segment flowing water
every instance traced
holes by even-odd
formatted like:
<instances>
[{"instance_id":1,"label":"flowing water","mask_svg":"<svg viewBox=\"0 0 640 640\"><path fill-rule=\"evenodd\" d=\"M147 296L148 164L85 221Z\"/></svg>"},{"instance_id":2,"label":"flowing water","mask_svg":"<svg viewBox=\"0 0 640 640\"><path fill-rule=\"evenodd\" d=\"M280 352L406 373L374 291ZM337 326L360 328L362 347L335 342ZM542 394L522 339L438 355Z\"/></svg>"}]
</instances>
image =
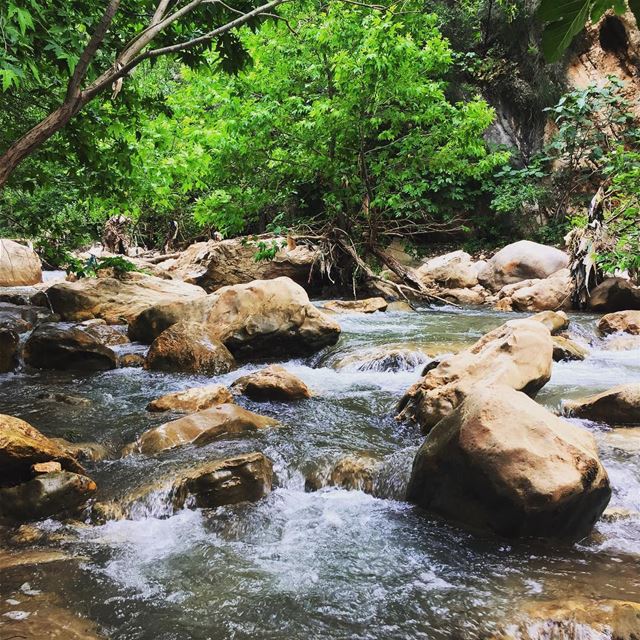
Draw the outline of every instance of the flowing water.
<instances>
[{"instance_id":1,"label":"flowing water","mask_svg":"<svg viewBox=\"0 0 640 640\"><path fill-rule=\"evenodd\" d=\"M136 487L195 462L258 449L273 459L277 478L275 490L263 501L210 511L185 509L174 513L162 491L137 504L131 519L91 526L50 521L38 525L46 534L46 545L81 557L77 562L44 564L26 571L5 572L0 579L0 596L7 599L28 577L32 588L58 594L67 608L94 621L107 637L117 640L216 640L226 638L352 638L487 638L527 600L582 596L640 601L640 515L599 524L589 538L572 545L514 542L469 534L401 501L415 451L423 438L415 427L394 421L395 405L429 359L425 354L471 343L515 314L446 308L410 313L395 312L338 316L343 332L338 345L309 359L283 363L315 391L315 398L292 404L239 402L251 410L278 418L283 426L249 437L177 449L155 458L136 456L88 464L89 473L99 486L101 500L118 499ZM158 395L213 381L201 376L150 373L139 369L120 369L99 374L19 373L0 377L0 412L22 417L48 435L79 441L97 441L115 451L147 429L169 418L145 412L145 405ZM576 397L640 378L640 351L612 351L595 333L595 317L574 316L572 335L591 349L585 362L555 363L552 379L539 395L539 401L554 410L562 399ZM574 421L595 433L615 491L610 505L640 512L640 437L634 429L612 431L600 425ZM326 475L335 462L348 454L369 454L384 461L380 482L385 499L331 487L305 493L305 477ZM350 362L338 369L339 360L371 347L404 344L417 351L405 370L381 371L379 365ZM37 398L44 391L84 396L92 401L90 406L72 406ZM227 384L259 365L248 365L214 380Z\"/></svg>"}]
</instances>

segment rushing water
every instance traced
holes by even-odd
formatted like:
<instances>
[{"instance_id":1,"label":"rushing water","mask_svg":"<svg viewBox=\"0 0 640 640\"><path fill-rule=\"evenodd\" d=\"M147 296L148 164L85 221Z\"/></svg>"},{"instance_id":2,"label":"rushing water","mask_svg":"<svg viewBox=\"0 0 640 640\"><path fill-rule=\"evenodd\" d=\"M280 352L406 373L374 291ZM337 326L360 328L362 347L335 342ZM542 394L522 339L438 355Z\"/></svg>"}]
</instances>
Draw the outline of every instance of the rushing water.
<instances>
[{"instance_id":1,"label":"rushing water","mask_svg":"<svg viewBox=\"0 0 640 640\"><path fill-rule=\"evenodd\" d=\"M95 621L106 636L115 640L196 640L232 638L429 638L486 638L523 603L532 599L581 596L640 600L640 518L636 515L613 522L600 522L590 538L570 546L503 540L469 534L400 501L414 454L422 438L417 428L394 421L394 409L403 392L417 379L428 353L471 342L515 314L445 308L435 311L338 316L344 331L338 345L309 359L284 363L317 393L313 399L292 404L239 402L257 412L277 417L283 425L251 437L177 449L155 458L135 456L89 464L89 472L99 485L101 500L117 499L140 485L199 460L214 459L234 453L261 450L273 460L278 486L261 502L208 511L186 509L173 514L161 492L140 504L131 520L111 521L102 526L64 525L50 520L38 526L48 535L46 545L83 557L77 562L37 566L37 570L5 572L0 579L0 597L7 598L27 577L35 589L58 593L68 608ZM145 430L169 418L145 412L146 403L161 394L211 382L209 377L149 373L139 369L121 369L93 375L46 372L0 376L0 412L24 418L48 435L102 443L115 452ZM554 410L562 400L640 379L640 351L612 351L595 334L595 317L575 316L572 327L574 337L591 348L585 362L555 363L551 381L537 399ZM614 489L611 505L640 512L640 435L633 429L612 431L600 425L575 421L595 433ZM325 473L344 455L365 453L384 460L387 499L328 487L312 493L304 492L305 476ZM406 344L416 351L414 369L387 372L352 364L336 369L339 360L365 348ZM92 400L90 406L72 406L37 398L44 391L82 396ZM227 384L259 365L249 365L214 380ZM19 607L4 603L3 611Z\"/></svg>"}]
</instances>

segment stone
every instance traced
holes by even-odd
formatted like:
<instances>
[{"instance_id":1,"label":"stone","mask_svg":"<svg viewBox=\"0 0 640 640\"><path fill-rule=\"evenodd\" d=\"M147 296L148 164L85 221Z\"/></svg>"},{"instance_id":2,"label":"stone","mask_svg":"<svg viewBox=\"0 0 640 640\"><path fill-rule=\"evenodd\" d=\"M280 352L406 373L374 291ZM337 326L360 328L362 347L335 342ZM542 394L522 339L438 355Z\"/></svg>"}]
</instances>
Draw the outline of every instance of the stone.
<instances>
[{"instance_id":1,"label":"stone","mask_svg":"<svg viewBox=\"0 0 640 640\"><path fill-rule=\"evenodd\" d=\"M303 381L279 365L272 365L258 371L239 378L231 385L232 392L243 394L255 401L290 401L310 398L313 394Z\"/></svg>"},{"instance_id":2,"label":"stone","mask_svg":"<svg viewBox=\"0 0 640 640\"><path fill-rule=\"evenodd\" d=\"M472 288L464 288L444 289L439 291L437 296L445 300L460 305L478 306L484 304L486 299L486 290L477 286Z\"/></svg>"},{"instance_id":3,"label":"stone","mask_svg":"<svg viewBox=\"0 0 640 640\"><path fill-rule=\"evenodd\" d=\"M38 475L39 474L60 472L62 471L62 467L60 463L55 461L48 461L50 462L35 463L31 468L34 474Z\"/></svg>"},{"instance_id":4,"label":"stone","mask_svg":"<svg viewBox=\"0 0 640 640\"><path fill-rule=\"evenodd\" d=\"M425 347L417 348L390 345L388 346L367 348L345 356L336 361L331 365L337 370L374 371L388 371L393 372L414 370L418 366L423 365L430 360L429 349Z\"/></svg>"},{"instance_id":5,"label":"stone","mask_svg":"<svg viewBox=\"0 0 640 640\"><path fill-rule=\"evenodd\" d=\"M42 282L42 268L40 260L35 252L29 247L7 239L0 239L0 287L9 287L33 285Z\"/></svg>"},{"instance_id":6,"label":"stone","mask_svg":"<svg viewBox=\"0 0 640 640\"><path fill-rule=\"evenodd\" d=\"M585 359L589 351L571 339L561 336L553 336L553 359L555 362L566 361L581 361Z\"/></svg>"},{"instance_id":7,"label":"stone","mask_svg":"<svg viewBox=\"0 0 640 640\"><path fill-rule=\"evenodd\" d=\"M215 334L208 325L185 322L179 322L169 327L154 340L150 347L145 360L145 368L153 371L185 372L214 375L224 374L235 368L235 359L226 347L217 339Z\"/></svg>"},{"instance_id":8,"label":"stone","mask_svg":"<svg viewBox=\"0 0 640 640\"><path fill-rule=\"evenodd\" d=\"M262 357L292 357L311 354L327 346L335 344L340 334L340 326L310 303L305 290L287 277L272 280L256 281L246 284L224 287L203 299L181 304L157 305L140 314L129 327L129 334L132 339L150 344L163 330L182 319L207 325L220 341L237 357L255 358Z\"/></svg>"},{"instance_id":9,"label":"stone","mask_svg":"<svg viewBox=\"0 0 640 640\"><path fill-rule=\"evenodd\" d=\"M75 396L67 394L47 392L42 392L35 396L39 399L66 404L73 406L90 406L92 402L88 399L80 396Z\"/></svg>"},{"instance_id":10,"label":"stone","mask_svg":"<svg viewBox=\"0 0 640 640\"><path fill-rule=\"evenodd\" d=\"M36 429L23 420L6 415L0 415L0 484L19 480L30 477L32 465L43 462L55 461L59 462L65 470L83 474L84 470L77 460L54 441L46 437Z\"/></svg>"},{"instance_id":11,"label":"stone","mask_svg":"<svg viewBox=\"0 0 640 640\"><path fill-rule=\"evenodd\" d=\"M49 303L45 291L42 287L47 285L41 285L39 286L28 286L0 287L0 302L7 302L17 305L49 307Z\"/></svg>"},{"instance_id":12,"label":"stone","mask_svg":"<svg viewBox=\"0 0 640 640\"><path fill-rule=\"evenodd\" d=\"M145 363L145 356L139 353L127 353L123 354L120 354L118 358L118 366L122 368L139 368L144 367Z\"/></svg>"},{"instance_id":13,"label":"stone","mask_svg":"<svg viewBox=\"0 0 640 640\"><path fill-rule=\"evenodd\" d=\"M530 317L529 319L540 322L546 326L553 335L568 328L570 324L569 318L565 312L561 311L546 310Z\"/></svg>"},{"instance_id":14,"label":"stone","mask_svg":"<svg viewBox=\"0 0 640 640\"><path fill-rule=\"evenodd\" d=\"M0 302L0 327L10 328L20 334L25 333L41 322L54 322L59 320L59 317L51 312L49 308L30 305L20 305L7 302Z\"/></svg>"},{"instance_id":15,"label":"stone","mask_svg":"<svg viewBox=\"0 0 640 640\"><path fill-rule=\"evenodd\" d=\"M607 474L599 459L596 441L588 431L558 418L524 394L504 386L482 386L478 385L457 408L432 429L415 457L406 499L426 509L476 530L493 532L506 537L527 536L578 539L588 534L608 504L611 493Z\"/></svg>"},{"instance_id":16,"label":"stone","mask_svg":"<svg viewBox=\"0 0 640 640\"><path fill-rule=\"evenodd\" d=\"M574 400L565 400L562 405L563 413L568 416L604 423L611 426L622 425L640 425L640 382L620 385L606 391L586 397Z\"/></svg>"},{"instance_id":17,"label":"stone","mask_svg":"<svg viewBox=\"0 0 640 640\"><path fill-rule=\"evenodd\" d=\"M471 288L478 284L478 272L470 255L462 250L452 252L430 259L423 263L416 271L418 278L425 286L436 285L451 289L458 289Z\"/></svg>"},{"instance_id":18,"label":"stone","mask_svg":"<svg viewBox=\"0 0 640 640\"><path fill-rule=\"evenodd\" d=\"M478 282L491 291L497 292L505 285L529 279L543 279L547 278L561 269L566 269L569 264L569 259L566 253L558 249L526 240L522 240L506 246L495 254L488 262L478 275Z\"/></svg>"},{"instance_id":19,"label":"stone","mask_svg":"<svg viewBox=\"0 0 640 640\"><path fill-rule=\"evenodd\" d=\"M399 406L399 419L412 419L419 424L425 433L455 409L469 392L480 386L505 386L534 396L551 377L553 345L549 330L542 323L526 319L510 321L485 335L470 348L455 355L445 358L427 372L424 377L407 391Z\"/></svg>"},{"instance_id":20,"label":"stone","mask_svg":"<svg viewBox=\"0 0 640 640\"><path fill-rule=\"evenodd\" d=\"M627 280L617 277L606 278L606 279L591 291L588 302L588 306L590 310L603 312L610 312L630 310L640 310L640 287L635 286Z\"/></svg>"},{"instance_id":21,"label":"stone","mask_svg":"<svg viewBox=\"0 0 640 640\"><path fill-rule=\"evenodd\" d=\"M117 364L117 357L113 350L105 346L97 339L78 326L68 326L48 323L39 325L27 340L24 346L24 363L34 368L45 369L74 369L90 371L105 370L116 368Z\"/></svg>"},{"instance_id":22,"label":"stone","mask_svg":"<svg viewBox=\"0 0 640 640\"><path fill-rule=\"evenodd\" d=\"M160 412L169 411L185 413L191 413L204 410L219 404L233 403L233 398L231 393L224 385L218 384L213 384L205 386L190 388L183 391L167 394L160 397L150 402L147 406L147 410L153 412Z\"/></svg>"},{"instance_id":23,"label":"stone","mask_svg":"<svg viewBox=\"0 0 640 640\"><path fill-rule=\"evenodd\" d=\"M37 520L53 516L70 515L79 512L86 504L97 488L95 482L85 476L64 471L38 475L29 481L10 487L0 489L0 520L11 521Z\"/></svg>"},{"instance_id":24,"label":"stone","mask_svg":"<svg viewBox=\"0 0 640 640\"><path fill-rule=\"evenodd\" d=\"M118 346L130 343L126 330L126 325L112 325L93 323L89 321L90 324L82 323L84 325L83 330L90 335L96 338L102 344L106 346Z\"/></svg>"},{"instance_id":25,"label":"stone","mask_svg":"<svg viewBox=\"0 0 640 640\"><path fill-rule=\"evenodd\" d=\"M336 313L364 313L368 314L380 311L386 311L388 307L387 301L382 296L358 300L335 300L329 301L323 304L323 309Z\"/></svg>"},{"instance_id":26,"label":"stone","mask_svg":"<svg viewBox=\"0 0 640 640\"><path fill-rule=\"evenodd\" d=\"M96 442L82 442L74 443L62 438L52 438L51 440L61 447L67 454L77 460L84 461L98 462L107 458L110 456L110 451L106 446Z\"/></svg>"},{"instance_id":27,"label":"stone","mask_svg":"<svg viewBox=\"0 0 640 640\"><path fill-rule=\"evenodd\" d=\"M19 364L20 338L18 333L14 329L0 327L0 373L6 373L15 370Z\"/></svg>"},{"instance_id":28,"label":"stone","mask_svg":"<svg viewBox=\"0 0 640 640\"><path fill-rule=\"evenodd\" d=\"M181 281L168 280L133 272L119 278L83 278L75 282L65 282L52 285L47 291L52 308L65 321L82 321L93 318L102 318L109 324L127 324L140 313L156 304L192 300L206 297L206 292L201 288Z\"/></svg>"},{"instance_id":29,"label":"stone","mask_svg":"<svg viewBox=\"0 0 640 640\"><path fill-rule=\"evenodd\" d=\"M572 296L574 289L573 280L569 269L562 269L547 278L539 280L529 286L520 288L514 292L511 298L512 308L517 311L537 311L567 309L572 308Z\"/></svg>"},{"instance_id":30,"label":"stone","mask_svg":"<svg viewBox=\"0 0 640 640\"><path fill-rule=\"evenodd\" d=\"M633 310L610 313L604 316L600 319L597 326L599 331L602 335L606 335L617 332L622 332L634 335L640 335L640 311Z\"/></svg>"},{"instance_id":31,"label":"stone","mask_svg":"<svg viewBox=\"0 0 640 640\"><path fill-rule=\"evenodd\" d=\"M278 425L277 421L271 418L253 413L234 404L224 403L164 424L144 432L136 442L125 449L125 454L138 452L143 454L152 455L186 444L193 443L198 446L206 444L212 440L235 436L254 432L261 429Z\"/></svg>"},{"instance_id":32,"label":"stone","mask_svg":"<svg viewBox=\"0 0 640 640\"><path fill-rule=\"evenodd\" d=\"M339 459L331 471L328 484L348 490L359 490L369 494L374 494L376 473L379 469L380 465L380 461L368 456L355 456L352 455Z\"/></svg>"}]
</instances>

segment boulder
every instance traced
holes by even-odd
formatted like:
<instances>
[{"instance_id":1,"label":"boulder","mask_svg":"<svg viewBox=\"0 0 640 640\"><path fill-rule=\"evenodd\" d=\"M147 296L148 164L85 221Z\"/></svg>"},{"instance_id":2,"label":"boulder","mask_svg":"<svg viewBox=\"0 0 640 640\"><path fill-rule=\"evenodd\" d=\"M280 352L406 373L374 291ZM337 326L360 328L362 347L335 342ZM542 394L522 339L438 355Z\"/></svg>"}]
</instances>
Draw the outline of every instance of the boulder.
<instances>
[{"instance_id":1,"label":"boulder","mask_svg":"<svg viewBox=\"0 0 640 640\"><path fill-rule=\"evenodd\" d=\"M139 368L144 367L145 363L145 358L142 354L138 353L126 353L124 354L120 354L118 360L118 366L122 368Z\"/></svg>"},{"instance_id":2,"label":"boulder","mask_svg":"<svg viewBox=\"0 0 640 640\"><path fill-rule=\"evenodd\" d=\"M187 301L205 297L206 293L202 288L179 281L168 280L133 272L118 278L84 278L74 282L63 282L52 285L47 291L52 308L63 320L74 321L81 321L93 318L101 318L110 324L127 324L144 310L157 304L178 301Z\"/></svg>"},{"instance_id":3,"label":"boulder","mask_svg":"<svg viewBox=\"0 0 640 640\"><path fill-rule=\"evenodd\" d=\"M82 322L80 326L81 326L85 332L94 337L101 343L106 346L117 346L131 343L130 342L125 325L90 324L85 326Z\"/></svg>"},{"instance_id":4,"label":"boulder","mask_svg":"<svg viewBox=\"0 0 640 640\"><path fill-rule=\"evenodd\" d=\"M368 314L380 311L386 311L388 307L387 301L381 297L374 297L360 300L335 300L329 301L323 304L323 309L336 313L364 313Z\"/></svg>"},{"instance_id":5,"label":"boulder","mask_svg":"<svg viewBox=\"0 0 640 640\"><path fill-rule=\"evenodd\" d=\"M589 352L583 347L572 340L563 336L553 336L553 360L557 362L564 361L581 361L585 359Z\"/></svg>"},{"instance_id":6,"label":"boulder","mask_svg":"<svg viewBox=\"0 0 640 640\"><path fill-rule=\"evenodd\" d=\"M600 319L597 326L600 333L606 335L617 332L622 332L634 335L640 335L640 311L633 310L610 313L604 316Z\"/></svg>"},{"instance_id":7,"label":"boulder","mask_svg":"<svg viewBox=\"0 0 640 640\"><path fill-rule=\"evenodd\" d=\"M415 348L391 345L389 346L375 347L361 350L343 357L331 364L336 370L375 371L386 372L410 371L428 362L433 354L429 354L426 348Z\"/></svg>"},{"instance_id":8,"label":"boulder","mask_svg":"<svg viewBox=\"0 0 640 640\"><path fill-rule=\"evenodd\" d=\"M472 288L461 288L445 289L438 291L437 296L449 302L460 305L473 305L478 306L484 304L486 300L488 292L478 285Z\"/></svg>"},{"instance_id":9,"label":"boulder","mask_svg":"<svg viewBox=\"0 0 640 640\"><path fill-rule=\"evenodd\" d=\"M8 239L0 239L0 287L9 287L33 285L42 282L42 269L40 260L37 255L31 248Z\"/></svg>"},{"instance_id":10,"label":"boulder","mask_svg":"<svg viewBox=\"0 0 640 640\"><path fill-rule=\"evenodd\" d=\"M153 342L146 356L145 367L150 370L174 372L178 371L214 375L224 374L232 370L235 366L235 359L226 347L217 338L215 333L208 325L185 322L180 322L171 326L161 333Z\"/></svg>"},{"instance_id":11,"label":"boulder","mask_svg":"<svg viewBox=\"0 0 640 640\"><path fill-rule=\"evenodd\" d=\"M567 309L572 308L572 297L574 286L570 271L566 269L562 269L547 278L535 281L529 286L517 289L511 297L512 308L517 311L537 311Z\"/></svg>"},{"instance_id":12,"label":"boulder","mask_svg":"<svg viewBox=\"0 0 640 640\"><path fill-rule=\"evenodd\" d=\"M230 386L235 393L239 393L257 401L289 401L310 398L313 394L303 381L279 365L272 365L258 371L239 378Z\"/></svg>"},{"instance_id":13,"label":"boulder","mask_svg":"<svg viewBox=\"0 0 640 640\"><path fill-rule=\"evenodd\" d=\"M316 250L305 245L296 246L294 241L283 237L257 238L256 239L240 238L217 241L213 240L194 244L181 253L179 257L166 265L166 272L176 278L202 287L209 293L222 287L248 283L255 280L266 280L281 277L287 277L302 286L309 287L309 277L312 266L319 254ZM269 246L276 242L279 249L272 260L256 260L256 255L261 249L260 242Z\"/></svg>"},{"instance_id":14,"label":"boulder","mask_svg":"<svg viewBox=\"0 0 640 640\"><path fill-rule=\"evenodd\" d=\"M601 393L578 399L564 401L562 407L564 415L605 423L612 426L630 424L640 425L640 382L620 385Z\"/></svg>"},{"instance_id":15,"label":"boulder","mask_svg":"<svg viewBox=\"0 0 640 640\"><path fill-rule=\"evenodd\" d=\"M61 463L63 469L77 473L84 474L84 470L77 460L62 447L54 441L46 437L36 429L23 420L6 415L0 415L0 484L12 483L30 477L32 465L43 462L56 461Z\"/></svg>"},{"instance_id":16,"label":"boulder","mask_svg":"<svg viewBox=\"0 0 640 640\"><path fill-rule=\"evenodd\" d=\"M416 271L418 277L425 286L437 285L445 288L458 289L471 288L478 284L478 272L470 255L462 250L452 252L430 259L423 263Z\"/></svg>"},{"instance_id":17,"label":"boulder","mask_svg":"<svg viewBox=\"0 0 640 640\"><path fill-rule=\"evenodd\" d=\"M457 408L432 429L416 456L407 492L407 499L428 510L477 530L494 532L507 537L529 536L577 539L587 535L608 504L611 493L607 474L599 459L596 442L590 433L555 416L524 394L504 386L491 387L478 385Z\"/></svg>"},{"instance_id":18,"label":"boulder","mask_svg":"<svg viewBox=\"0 0 640 640\"><path fill-rule=\"evenodd\" d=\"M553 335L568 328L570 323L569 317L562 311L558 312L550 310L546 310L532 316L528 319L540 322L546 326Z\"/></svg>"},{"instance_id":19,"label":"boulder","mask_svg":"<svg viewBox=\"0 0 640 640\"><path fill-rule=\"evenodd\" d=\"M37 520L53 516L71 515L80 511L97 489L95 482L83 475L62 471L57 472L41 474L26 482L10 487L0 488L0 520L11 521Z\"/></svg>"},{"instance_id":20,"label":"boulder","mask_svg":"<svg viewBox=\"0 0 640 640\"><path fill-rule=\"evenodd\" d=\"M636 287L627 280L617 277L614 277L606 279L591 291L588 303L588 308L594 311L609 312L632 310L640 310L640 287Z\"/></svg>"},{"instance_id":21,"label":"boulder","mask_svg":"<svg viewBox=\"0 0 640 640\"><path fill-rule=\"evenodd\" d=\"M0 327L0 373L4 373L12 371L16 369L19 363L19 356L20 338L18 332L12 329L5 327Z\"/></svg>"},{"instance_id":22,"label":"boulder","mask_svg":"<svg viewBox=\"0 0 640 640\"><path fill-rule=\"evenodd\" d=\"M359 490L373 495L376 475L381 465L380 461L372 457L366 456L354 456L352 455L339 459L331 471L328 484L348 490Z\"/></svg>"},{"instance_id":23,"label":"boulder","mask_svg":"<svg viewBox=\"0 0 640 640\"><path fill-rule=\"evenodd\" d=\"M526 240L522 240L506 246L495 254L477 276L480 284L492 291L497 292L506 285L529 279L545 279L560 270L568 267L569 259L566 253L558 249Z\"/></svg>"},{"instance_id":24,"label":"boulder","mask_svg":"<svg viewBox=\"0 0 640 640\"><path fill-rule=\"evenodd\" d=\"M39 325L33 332L24 345L24 356L25 364L35 368L46 369L75 369L92 371L114 369L117 365L117 358L113 350L105 346L97 339L78 326L71 326L47 323Z\"/></svg>"},{"instance_id":25,"label":"boulder","mask_svg":"<svg viewBox=\"0 0 640 640\"><path fill-rule=\"evenodd\" d=\"M164 395L150 402L147 406L147 410L153 412L158 412L171 411L185 413L191 413L204 410L219 404L233 403L233 398L229 390L223 385L217 384L205 385L207 386L196 387L177 392Z\"/></svg>"},{"instance_id":26,"label":"boulder","mask_svg":"<svg viewBox=\"0 0 640 640\"><path fill-rule=\"evenodd\" d=\"M184 319L205 324L218 339L237 357L290 357L310 354L336 342L340 333L339 325L311 304L304 289L287 277L272 280L256 281L246 284L222 288L205 298L187 303L157 305L140 314L129 327L129 334L132 339L150 343L163 331L174 323Z\"/></svg>"},{"instance_id":27,"label":"boulder","mask_svg":"<svg viewBox=\"0 0 640 640\"><path fill-rule=\"evenodd\" d=\"M408 418L419 423L425 433L458 406L469 392L480 386L505 386L533 396L551 377L553 345L549 330L542 323L530 320L512 320L485 335L470 348L455 355L445 358L436 366L427 371L424 377L410 388L401 401L399 419Z\"/></svg>"},{"instance_id":28,"label":"boulder","mask_svg":"<svg viewBox=\"0 0 640 640\"><path fill-rule=\"evenodd\" d=\"M139 452L143 454L153 455L172 448L191 443L198 445L203 445L213 440L231 437L254 432L261 429L277 425L277 421L271 418L253 413L234 404L226 403L181 418L144 432L136 442L125 449L124 454Z\"/></svg>"}]
</instances>

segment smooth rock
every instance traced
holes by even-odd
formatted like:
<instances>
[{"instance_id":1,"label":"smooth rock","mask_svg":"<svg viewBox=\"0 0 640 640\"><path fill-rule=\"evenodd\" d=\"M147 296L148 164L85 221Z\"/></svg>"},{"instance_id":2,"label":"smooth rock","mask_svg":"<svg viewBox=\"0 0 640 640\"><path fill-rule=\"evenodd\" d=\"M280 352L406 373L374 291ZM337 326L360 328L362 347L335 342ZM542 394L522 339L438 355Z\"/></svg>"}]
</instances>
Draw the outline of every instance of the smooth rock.
<instances>
[{"instance_id":1,"label":"smooth rock","mask_svg":"<svg viewBox=\"0 0 640 640\"><path fill-rule=\"evenodd\" d=\"M257 401L289 401L309 398L313 395L311 391L302 380L279 365L273 365L239 378L230 387L235 393L239 393Z\"/></svg>"},{"instance_id":2,"label":"smooth rock","mask_svg":"<svg viewBox=\"0 0 640 640\"><path fill-rule=\"evenodd\" d=\"M600 319L597 326L600 333L606 335L617 332L622 332L634 335L640 335L640 311L636 310L630 310L611 313L604 316Z\"/></svg>"},{"instance_id":3,"label":"smooth rock","mask_svg":"<svg viewBox=\"0 0 640 640\"><path fill-rule=\"evenodd\" d=\"M562 405L563 413L568 416L600 422L613 426L619 425L634 424L640 425L640 382L617 386L604 392L575 400L565 400Z\"/></svg>"},{"instance_id":4,"label":"smooth rock","mask_svg":"<svg viewBox=\"0 0 640 640\"><path fill-rule=\"evenodd\" d=\"M196 387L177 392L164 395L150 402L147 406L147 410L153 412L160 412L169 411L191 413L204 410L219 404L229 403L233 403L233 398L231 393L224 385L218 384L212 384L206 386Z\"/></svg>"},{"instance_id":5,"label":"smooth rock","mask_svg":"<svg viewBox=\"0 0 640 640\"><path fill-rule=\"evenodd\" d=\"M471 288L456 288L440 290L437 295L444 300L460 305L478 306L484 304L487 296L486 290L478 286Z\"/></svg>"},{"instance_id":6,"label":"smooth rock","mask_svg":"<svg viewBox=\"0 0 640 640\"><path fill-rule=\"evenodd\" d=\"M470 255L462 250L458 250L428 260L421 265L416 271L421 282L427 286L435 284L439 286L451 289L458 289L471 288L478 284L478 272Z\"/></svg>"},{"instance_id":7,"label":"smooth rock","mask_svg":"<svg viewBox=\"0 0 640 640\"><path fill-rule=\"evenodd\" d=\"M617 277L614 277L606 279L591 291L588 303L588 308L594 311L609 312L632 310L640 310L640 287L635 286L627 280Z\"/></svg>"},{"instance_id":8,"label":"smooth rock","mask_svg":"<svg viewBox=\"0 0 640 640\"><path fill-rule=\"evenodd\" d=\"M564 361L582 361L587 357L588 353L587 349L586 349L572 340L562 336L553 336L553 360L557 362Z\"/></svg>"},{"instance_id":9,"label":"smooth rock","mask_svg":"<svg viewBox=\"0 0 640 640\"><path fill-rule=\"evenodd\" d=\"M489 531L508 537L530 536L577 539L588 534L608 504L611 493L607 474L599 459L596 442L590 433L555 416L524 394L504 386L486 387L477 386L457 408L432 429L416 456L407 493L408 500L436 513L478 530Z\"/></svg>"},{"instance_id":10,"label":"smooth rock","mask_svg":"<svg viewBox=\"0 0 640 640\"><path fill-rule=\"evenodd\" d=\"M511 295L511 304L513 309L519 311L537 311L567 309L572 308L572 295L575 287L569 269L562 269L547 278L539 280L527 287L520 288Z\"/></svg>"},{"instance_id":11,"label":"smooth rock","mask_svg":"<svg viewBox=\"0 0 640 640\"><path fill-rule=\"evenodd\" d=\"M33 285L42 282L42 269L40 260L36 253L29 247L7 239L0 239L0 287L9 287Z\"/></svg>"},{"instance_id":12,"label":"smooth rock","mask_svg":"<svg viewBox=\"0 0 640 640\"><path fill-rule=\"evenodd\" d=\"M528 319L540 322L546 326L553 335L568 328L570 324L569 318L565 312L561 311L546 310L532 316Z\"/></svg>"},{"instance_id":13,"label":"smooth rock","mask_svg":"<svg viewBox=\"0 0 640 640\"><path fill-rule=\"evenodd\" d=\"M368 314L387 310L388 306L388 302L383 297L374 297L360 300L334 300L326 302L322 308L335 313L364 313Z\"/></svg>"}]
</instances>

